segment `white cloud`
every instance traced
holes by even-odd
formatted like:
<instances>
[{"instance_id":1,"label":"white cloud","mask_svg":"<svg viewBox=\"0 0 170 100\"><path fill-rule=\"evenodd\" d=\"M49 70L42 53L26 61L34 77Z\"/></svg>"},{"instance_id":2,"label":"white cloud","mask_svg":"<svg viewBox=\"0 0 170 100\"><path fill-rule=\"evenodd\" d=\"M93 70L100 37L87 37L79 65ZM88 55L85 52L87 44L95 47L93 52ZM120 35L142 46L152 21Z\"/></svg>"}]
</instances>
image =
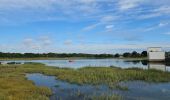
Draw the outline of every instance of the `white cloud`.
<instances>
[{"instance_id":1,"label":"white cloud","mask_svg":"<svg viewBox=\"0 0 170 100\"><path fill-rule=\"evenodd\" d=\"M99 21L106 22L112 22L113 20L121 18L122 21L134 19L134 18L141 19L145 19L162 16L162 14L166 15L170 14L170 8L169 6L170 2L167 0L159 1L161 2L150 0L0 0L0 18L1 24L3 23L7 23L11 22L16 23L23 23L33 21L51 21L56 20L79 21L87 19L89 20L96 21L101 22ZM132 12L129 10L134 10L138 8L141 8L141 5L144 5L142 9L138 9L139 11L145 9L146 5L146 10L142 11L142 14L140 13ZM125 16L130 12L131 13L129 16ZM148 11L148 7L149 9L149 13L143 13ZM92 25L93 28L96 25ZM122 11L124 12L119 12Z\"/></svg>"},{"instance_id":2,"label":"white cloud","mask_svg":"<svg viewBox=\"0 0 170 100\"><path fill-rule=\"evenodd\" d=\"M162 6L158 8L153 11L159 13L164 14L170 14L170 7L168 6Z\"/></svg>"},{"instance_id":3,"label":"white cloud","mask_svg":"<svg viewBox=\"0 0 170 100\"><path fill-rule=\"evenodd\" d=\"M113 24L111 25L107 25L105 26L106 32L113 32L114 25Z\"/></svg>"},{"instance_id":4,"label":"white cloud","mask_svg":"<svg viewBox=\"0 0 170 100\"><path fill-rule=\"evenodd\" d=\"M42 36L40 37L39 38L40 43L41 42L43 46L48 46L52 44L52 39L51 41L50 37L46 36Z\"/></svg>"},{"instance_id":5,"label":"white cloud","mask_svg":"<svg viewBox=\"0 0 170 100\"><path fill-rule=\"evenodd\" d=\"M115 26L113 25L108 25L104 27L107 29L111 29Z\"/></svg>"},{"instance_id":6,"label":"white cloud","mask_svg":"<svg viewBox=\"0 0 170 100\"><path fill-rule=\"evenodd\" d=\"M101 24L102 23L110 23L115 20L119 18L119 16L110 15L106 15L104 16L100 19Z\"/></svg>"},{"instance_id":7,"label":"white cloud","mask_svg":"<svg viewBox=\"0 0 170 100\"><path fill-rule=\"evenodd\" d=\"M166 32L168 33L162 33L165 35L170 35L170 32Z\"/></svg>"},{"instance_id":8,"label":"white cloud","mask_svg":"<svg viewBox=\"0 0 170 100\"><path fill-rule=\"evenodd\" d=\"M84 28L83 27L83 31L87 31L95 29L95 28L100 26L105 25L105 27L106 29L115 27L112 25L107 25L113 23L113 22L120 17L116 16L106 15L104 16L103 16L99 19L97 23L87 26Z\"/></svg>"},{"instance_id":9,"label":"white cloud","mask_svg":"<svg viewBox=\"0 0 170 100\"><path fill-rule=\"evenodd\" d=\"M28 48L33 50L37 50L49 47L52 43L52 40L47 36L41 36L37 39L29 38L24 39L22 43L24 47L24 48Z\"/></svg>"},{"instance_id":10,"label":"white cloud","mask_svg":"<svg viewBox=\"0 0 170 100\"><path fill-rule=\"evenodd\" d=\"M165 23L161 22L161 24L160 22L158 26L161 27L167 26L169 23L167 22Z\"/></svg>"},{"instance_id":11,"label":"white cloud","mask_svg":"<svg viewBox=\"0 0 170 100\"><path fill-rule=\"evenodd\" d=\"M27 38L25 39L24 39L23 43L25 44L23 45L31 46L29 45L33 44L33 39L31 38Z\"/></svg>"},{"instance_id":12,"label":"white cloud","mask_svg":"<svg viewBox=\"0 0 170 100\"><path fill-rule=\"evenodd\" d=\"M89 44L73 45L61 47L57 47L61 49L55 49L56 51L54 52L67 53L93 53L95 54L98 53L96 54L101 53L109 53L113 54L115 51L116 50L118 49L123 51L124 50L130 49L133 50L139 49L138 50L142 49L142 50L144 49L145 50L149 47L155 46L162 47L163 45L164 49L166 47L168 48L170 44L168 43L146 43L130 44L116 44L112 43L114 44ZM118 50L117 52L119 52Z\"/></svg>"},{"instance_id":13,"label":"white cloud","mask_svg":"<svg viewBox=\"0 0 170 100\"><path fill-rule=\"evenodd\" d=\"M158 17L163 16L169 16L170 14L170 7L168 6L161 5L159 8L159 6L157 7L152 9L152 10L145 14L139 16L138 18L141 19L146 19ZM144 11L147 12L147 11L148 10Z\"/></svg>"},{"instance_id":14,"label":"white cloud","mask_svg":"<svg viewBox=\"0 0 170 100\"><path fill-rule=\"evenodd\" d=\"M114 36L117 36L122 38L127 41L139 41L138 35L136 36L131 36L131 34L136 33L142 33L143 31L135 29L137 27L143 28L148 31L153 30L157 28L161 28L169 25L169 22L161 22L161 20L169 20L170 14L170 0L161 0L163 1L157 0L0 0L0 24L13 22L16 23L20 23L39 21L47 21L66 20L66 22L72 21L77 24L85 22L94 24L90 24L83 29L83 32L86 31L92 30L96 28L101 28L102 32L97 32L100 33L108 31ZM64 49L59 49L68 52L69 49L74 51L85 52L89 51L90 52L99 50L100 52L110 50L116 48L134 48L133 46L125 45L121 45L109 44L107 45L98 43L100 44L85 44L82 48L82 45L78 45L74 48ZM47 50L47 46L53 44L52 38L47 36L41 36L37 38L28 38L23 41L24 48L29 48L34 50L37 49L42 49ZM140 20L160 17L164 17L153 21L148 20L148 22L137 22ZM63 44L68 47L72 46L73 42L72 40L66 40ZM121 35L117 35L123 31L127 32L127 36ZM136 31L130 32L129 25ZM110 34L104 34L104 37L110 37ZM111 30L115 28L119 29L118 32L114 30ZM163 34L169 35L169 33L165 33ZM145 46L153 46L151 44ZM58 48L52 47L56 50ZM144 24L148 24L145 27ZM114 31L112 33L109 31ZM130 25L132 23L133 25ZM49 52L51 48L50 47Z\"/></svg>"},{"instance_id":15,"label":"white cloud","mask_svg":"<svg viewBox=\"0 0 170 100\"><path fill-rule=\"evenodd\" d=\"M145 0L119 0L118 4L119 8L121 11L125 11L139 6L139 4L143 2Z\"/></svg>"},{"instance_id":16,"label":"white cloud","mask_svg":"<svg viewBox=\"0 0 170 100\"><path fill-rule=\"evenodd\" d=\"M159 24L153 25L143 29L143 31L146 31L144 32L149 31L150 31L158 29L165 27L169 25L169 22L167 21L165 22L160 22Z\"/></svg>"},{"instance_id":17,"label":"white cloud","mask_svg":"<svg viewBox=\"0 0 170 100\"><path fill-rule=\"evenodd\" d=\"M101 25L101 23L97 23L95 24L94 24L87 26L82 29L84 31L88 31L92 30Z\"/></svg>"},{"instance_id":18,"label":"white cloud","mask_svg":"<svg viewBox=\"0 0 170 100\"><path fill-rule=\"evenodd\" d=\"M31 49L40 49L42 47L40 45L35 42L32 38L26 38L28 39L24 39L23 44L24 47Z\"/></svg>"},{"instance_id":19,"label":"white cloud","mask_svg":"<svg viewBox=\"0 0 170 100\"><path fill-rule=\"evenodd\" d=\"M73 41L71 40L66 40L65 42L64 40L64 45L68 45L66 46L71 45L72 45Z\"/></svg>"}]
</instances>

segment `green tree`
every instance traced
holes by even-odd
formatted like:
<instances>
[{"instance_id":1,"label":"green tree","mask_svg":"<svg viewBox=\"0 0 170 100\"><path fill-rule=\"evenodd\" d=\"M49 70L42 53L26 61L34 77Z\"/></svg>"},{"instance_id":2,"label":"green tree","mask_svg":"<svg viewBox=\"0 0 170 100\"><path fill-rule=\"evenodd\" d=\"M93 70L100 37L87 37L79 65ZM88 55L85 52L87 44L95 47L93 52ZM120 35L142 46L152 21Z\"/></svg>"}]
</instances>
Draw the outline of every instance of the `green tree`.
<instances>
[{"instance_id":1,"label":"green tree","mask_svg":"<svg viewBox=\"0 0 170 100\"><path fill-rule=\"evenodd\" d=\"M120 56L120 54L116 53L114 56L114 57L119 58Z\"/></svg>"},{"instance_id":2,"label":"green tree","mask_svg":"<svg viewBox=\"0 0 170 100\"><path fill-rule=\"evenodd\" d=\"M147 51L142 51L141 56L143 57L147 57L148 55L147 56Z\"/></svg>"}]
</instances>

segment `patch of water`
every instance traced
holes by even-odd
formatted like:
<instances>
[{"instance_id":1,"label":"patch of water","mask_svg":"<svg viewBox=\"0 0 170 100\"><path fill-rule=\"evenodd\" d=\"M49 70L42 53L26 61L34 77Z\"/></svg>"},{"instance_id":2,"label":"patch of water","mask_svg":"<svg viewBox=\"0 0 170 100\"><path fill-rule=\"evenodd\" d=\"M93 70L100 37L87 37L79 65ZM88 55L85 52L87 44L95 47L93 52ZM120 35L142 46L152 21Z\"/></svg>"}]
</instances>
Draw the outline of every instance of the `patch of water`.
<instances>
[{"instance_id":1,"label":"patch of water","mask_svg":"<svg viewBox=\"0 0 170 100\"><path fill-rule=\"evenodd\" d=\"M53 95L49 98L52 100L81 100L87 97L88 96L99 96L104 94L107 95L117 94L122 96L124 100L169 100L170 98L170 83L148 83L140 81L126 82L121 82L120 85L128 87L129 90L127 91L118 90L114 89L111 89L104 85L97 86L87 85L82 85L70 84L70 83L58 80L53 76L46 76L42 74L28 74L25 76L29 79L27 80L31 80L38 86L44 86L48 87L53 90Z\"/></svg>"}]
</instances>

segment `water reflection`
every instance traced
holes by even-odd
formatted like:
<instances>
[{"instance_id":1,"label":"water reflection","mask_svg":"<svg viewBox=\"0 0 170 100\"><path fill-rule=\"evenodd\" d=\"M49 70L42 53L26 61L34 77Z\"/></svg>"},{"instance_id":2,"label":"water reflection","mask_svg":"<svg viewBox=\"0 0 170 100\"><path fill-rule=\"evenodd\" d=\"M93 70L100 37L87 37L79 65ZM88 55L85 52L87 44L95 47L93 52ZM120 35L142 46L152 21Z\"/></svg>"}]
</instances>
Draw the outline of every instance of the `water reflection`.
<instances>
[{"instance_id":1,"label":"water reflection","mask_svg":"<svg viewBox=\"0 0 170 100\"><path fill-rule=\"evenodd\" d=\"M161 62L148 62L147 60L143 60L139 61L140 60L136 61L130 61L134 63L132 64L137 64L142 63L142 65L147 66L148 66L148 69L154 69L164 71L170 71L170 62L169 61Z\"/></svg>"},{"instance_id":2,"label":"water reflection","mask_svg":"<svg viewBox=\"0 0 170 100\"><path fill-rule=\"evenodd\" d=\"M145 69L155 69L165 71L170 71L170 63L169 61L156 63L154 62L149 62L146 60L136 60L128 59L130 60L126 59L81 59L79 60L74 60L73 62L69 62L69 60L25 60L13 61L15 60L7 61L0 61L3 65L5 62L6 64L10 64L10 62L15 62L17 65L18 63L22 64L30 62L37 63L42 63L48 66L60 67L65 68L63 67L74 68L80 68L88 66L97 67L101 66L102 67L108 67L113 66L123 68L130 68L135 67Z\"/></svg>"},{"instance_id":3,"label":"water reflection","mask_svg":"<svg viewBox=\"0 0 170 100\"><path fill-rule=\"evenodd\" d=\"M161 63L151 62L148 64L148 68L151 69L155 69L163 71L166 71L166 67L165 63Z\"/></svg>"},{"instance_id":4,"label":"water reflection","mask_svg":"<svg viewBox=\"0 0 170 100\"><path fill-rule=\"evenodd\" d=\"M108 96L113 94L117 94L122 96L123 98L123 100L169 100L170 96L170 83L149 83L141 81L137 81L121 82L120 85L123 86L128 87L129 91L125 91L117 89L111 89L104 85L93 86L91 85L81 85L71 84L67 82L55 79L57 78L53 76L46 76L42 74L28 74L25 76L29 79L27 80L31 80L38 86L44 86L48 87L53 91L53 95L50 98L50 100L91 100L91 99L87 97L99 96L104 94Z\"/></svg>"},{"instance_id":5,"label":"water reflection","mask_svg":"<svg viewBox=\"0 0 170 100\"><path fill-rule=\"evenodd\" d=\"M99 96L103 94L110 95L114 93L114 91L108 87L104 85L97 86L87 85L83 85L71 84L67 82L56 79L56 77L52 76L48 76L41 74L28 74L25 76L29 79L27 80L32 80L35 84L37 86L44 86L48 87L52 90L53 94L50 98L50 100L91 100L87 98L93 96Z\"/></svg>"}]
</instances>

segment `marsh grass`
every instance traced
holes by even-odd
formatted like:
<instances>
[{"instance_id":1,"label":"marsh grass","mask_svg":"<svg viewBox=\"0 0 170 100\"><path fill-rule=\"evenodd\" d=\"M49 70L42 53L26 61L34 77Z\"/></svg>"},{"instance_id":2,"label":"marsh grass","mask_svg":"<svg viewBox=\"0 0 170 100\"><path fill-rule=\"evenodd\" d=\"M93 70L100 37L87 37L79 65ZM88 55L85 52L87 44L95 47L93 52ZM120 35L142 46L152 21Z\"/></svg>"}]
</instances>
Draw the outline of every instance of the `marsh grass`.
<instances>
[{"instance_id":1,"label":"marsh grass","mask_svg":"<svg viewBox=\"0 0 170 100\"><path fill-rule=\"evenodd\" d=\"M27 73L39 73L47 75L56 76L57 79L71 83L74 83L82 85L87 84L95 85L99 85L103 84L113 88L119 88L125 90L129 89L126 87L121 87L117 84L123 81L130 81L139 80L149 82L169 82L170 80L170 74L169 72L165 72L154 70L144 70L136 68L123 69L114 67L110 68L111 67L87 67L78 69L62 68L57 68L46 66L42 64L36 63L28 63L30 64L18 65L0 65L0 100L46 100L50 99L48 97L52 94L50 90L50 89L43 87L36 87L33 83L32 81L28 81L25 77L26 72ZM105 96L101 98L108 98L105 100L110 100L110 97Z\"/></svg>"},{"instance_id":2,"label":"marsh grass","mask_svg":"<svg viewBox=\"0 0 170 100\"><path fill-rule=\"evenodd\" d=\"M156 70L145 70L137 68L132 68L124 69L113 67L114 68L106 67L86 67L78 69L62 68L46 67L45 65L41 64L26 64L24 65L19 66L14 70L16 71L28 73L40 73L48 75L56 76L57 78L58 79L72 83L81 84L79 85L86 84L98 85L105 84L111 86L113 85L114 86L118 83L123 81L127 81L140 80L148 82L169 82L170 80L170 73Z\"/></svg>"},{"instance_id":3,"label":"marsh grass","mask_svg":"<svg viewBox=\"0 0 170 100\"><path fill-rule=\"evenodd\" d=\"M24 72L21 72L17 70L16 66L9 65L7 66L2 66L1 64L0 69L0 100L48 100L50 95L51 95L51 90L45 87L36 87L33 83L32 81L28 81L25 77L25 76Z\"/></svg>"}]
</instances>

